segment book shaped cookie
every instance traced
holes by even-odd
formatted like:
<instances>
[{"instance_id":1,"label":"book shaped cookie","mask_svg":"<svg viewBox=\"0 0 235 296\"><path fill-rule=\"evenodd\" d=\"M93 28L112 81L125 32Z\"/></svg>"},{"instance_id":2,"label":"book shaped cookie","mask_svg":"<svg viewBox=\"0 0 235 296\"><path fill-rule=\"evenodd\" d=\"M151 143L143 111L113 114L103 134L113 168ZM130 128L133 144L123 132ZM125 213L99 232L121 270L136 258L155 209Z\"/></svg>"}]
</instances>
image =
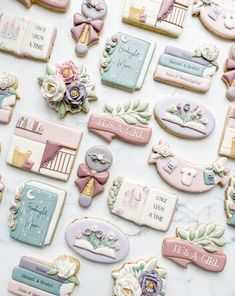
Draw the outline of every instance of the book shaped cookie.
<instances>
[{"instance_id":1,"label":"book shaped cookie","mask_svg":"<svg viewBox=\"0 0 235 296\"><path fill-rule=\"evenodd\" d=\"M23 256L20 261L19 265L14 268L12 272L12 277L9 282L8 287L8 291L16 295L21 296L29 295L40 296L68 296L72 295L76 285L79 285L78 273L80 269L80 264L79 260L70 256L62 255L58 257L52 262L49 262L35 258L26 256Z\"/></svg>"},{"instance_id":2,"label":"book shaped cookie","mask_svg":"<svg viewBox=\"0 0 235 296\"><path fill-rule=\"evenodd\" d=\"M164 231L168 230L172 219L174 214L178 199L176 195L168 193L160 189L153 187L149 187L141 183L138 183L129 179L125 177L119 177L113 180L113 184L110 190L108 198L108 205L111 212L112 213L132 222L136 224L150 227L157 230Z\"/></svg>"},{"instance_id":3,"label":"book shaped cookie","mask_svg":"<svg viewBox=\"0 0 235 296\"><path fill-rule=\"evenodd\" d=\"M193 91L205 93L209 90L211 84L212 78L218 69L218 65L217 60L219 54L219 50L213 45L208 44L204 44L196 49L193 53L173 46L169 46L166 48L164 53L160 56L156 70L154 74L154 80L166 83L172 85L185 88Z\"/></svg>"},{"instance_id":4,"label":"book shaped cookie","mask_svg":"<svg viewBox=\"0 0 235 296\"><path fill-rule=\"evenodd\" d=\"M18 0L21 2L29 8L34 4L34 3L55 11L64 12L68 9L70 4L70 0Z\"/></svg>"},{"instance_id":5,"label":"book shaped cookie","mask_svg":"<svg viewBox=\"0 0 235 296\"><path fill-rule=\"evenodd\" d=\"M178 37L182 32L189 5L189 0L129 0L125 0L125 4L122 17L122 21L129 24L160 33L168 35L172 37Z\"/></svg>"},{"instance_id":6,"label":"book shaped cookie","mask_svg":"<svg viewBox=\"0 0 235 296\"><path fill-rule=\"evenodd\" d=\"M1 73L0 74L0 123L9 123L11 120L13 112L13 110L17 100L18 99L20 98L18 92L17 94L18 81L16 77L9 73L3 72Z\"/></svg>"},{"instance_id":7,"label":"book shaped cookie","mask_svg":"<svg viewBox=\"0 0 235 296\"><path fill-rule=\"evenodd\" d=\"M227 219L227 224L233 227L235 227L235 178L234 176L230 178L228 186L225 192L225 196L224 205L225 212Z\"/></svg>"},{"instance_id":8,"label":"book shaped cookie","mask_svg":"<svg viewBox=\"0 0 235 296\"><path fill-rule=\"evenodd\" d=\"M31 58L43 61L49 61L54 44L57 30L55 26L47 24L39 20L35 19L31 19L26 17L20 16L14 16L4 12L0 14L0 51L9 52L7 53L13 54L24 57Z\"/></svg>"},{"instance_id":9,"label":"book shaped cookie","mask_svg":"<svg viewBox=\"0 0 235 296\"><path fill-rule=\"evenodd\" d=\"M122 32L117 33L107 40L103 53L100 64L101 79L102 83L131 92L141 89L143 83L155 48L155 43L151 41L146 40L139 37L126 34Z\"/></svg>"},{"instance_id":10,"label":"book shaped cookie","mask_svg":"<svg viewBox=\"0 0 235 296\"><path fill-rule=\"evenodd\" d=\"M226 5L226 1L221 1L211 0L194 0L193 10L192 12L193 16L198 16L202 24L211 32L223 38L230 40L235 40L235 9L234 4L228 2L227 7L223 5Z\"/></svg>"},{"instance_id":11,"label":"book shaped cookie","mask_svg":"<svg viewBox=\"0 0 235 296\"><path fill-rule=\"evenodd\" d=\"M192 263L203 269L207 271L214 272L219 272L223 271L226 263L227 257L223 252L223 248L227 243L224 237L224 228L212 222L208 222L197 225L194 225L186 229L181 227L176 229L176 237L164 238L162 246L162 255L170 259L178 264L184 268L187 268L188 264Z\"/></svg>"},{"instance_id":12,"label":"book shaped cookie","mask_svg":"<svg viewBox=\"0 0 235 296\"><path fill-rule=\"evenodd\" d=\"M208 191L212 189L217 185L224 186L228 183L229 177L228 178L229 170L226 166L227 158L224 157L216 159L212 164L199 164L191 163L177 156L171 151L170 146L167 141L160 140L158 145L153 146L151 154L149 158L149 164L154 164L160 176L169 184L175 188L186 192L195 193L199 193Z\"/></svg>"},{"instance_id":13,"label":"book shaped cookie","mask_svg":"<svg viewBox=\"0 0 235 296\"><path fill-rule=\"evenodd\" d=\"M226 93L227 100L228 99L232 101L235 101L235 44L233 44L229 52L229 56L226 60L224 67L224 74L222 78L222 79L225 83L228 89Z\"/></svg>"},{"instance_id":14,"label":"book shaped cookie","mask_svg":"<svg viewBox=\"0 0 235 296\"><path fill-rule=\"evenodd\" d=\"M67 181L71 173L83 133L75 129L44 120L39 119L26 115L22 115L18 119L13 137L12 138L7 158L7 163L18 168L57 179Z\"/></svg>"},{"instance_id":15,"label":"book shaped cookie","mask_svg":"<svg viewBox=\"0 0 235 296\"><path fill-rule=\"evenodd\" d=\"M66 191L56 187L37 181L29 181L17 188L15 197L9 210L8 224L10 229L10 236L14 239L27 244L39 247L43 247L50 244L53 238L64 204L66 196Z\"/></svg>"}]
</instances>

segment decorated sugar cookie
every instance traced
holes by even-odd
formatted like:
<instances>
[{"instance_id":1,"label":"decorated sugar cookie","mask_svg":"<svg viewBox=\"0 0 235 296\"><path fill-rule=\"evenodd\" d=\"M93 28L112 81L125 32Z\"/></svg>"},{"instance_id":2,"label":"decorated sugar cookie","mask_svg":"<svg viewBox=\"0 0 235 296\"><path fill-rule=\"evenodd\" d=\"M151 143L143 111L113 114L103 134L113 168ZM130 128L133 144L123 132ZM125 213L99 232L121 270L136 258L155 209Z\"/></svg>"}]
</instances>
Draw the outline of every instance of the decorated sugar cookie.
<instances>
[{"instance_id":1,"label":"decorated sugar cookie","mask_svg":"<svg viewBox=\"0 0 235 296\"><path fill-rule=\"evenodd\" d=\"M186 192L197 193L205 192L211 190L217 185L224 186L228 183L229 177L228 178L229 170L226 165L227 159L224 157L216 159L212 164L197 164L191 163L185 160L180 158L174 154L171 150L170 146L167 141L160 140L158 145L153 146L151 154L149 158L149 164L155 164L158 172L161 177L169 184L175 188Z\"/></svg>"},{"instance_id":2,"label":"decorated sugar cookie","mask_svg":"<svg viewBox=\"0 0 235 296\"><path fill-rule=\"evenodd\" d=\"M229 57L226 61L224 68L224 72L225 72L222 78L224 82L225 82L228 89L226 93L226 96L229 100L234 101L235 101L235 44L233 44L233 45L230 49Z\"/></svg>"},{"instance_id":3,"label":"decorated sugar cookie","mask_svg":"<svg viewBox=\"0 0 235 296\"><path fill-rule=\"evenodd\" d=\"M81 256L89 260L94 261L100 263L113 263L118 262L122 260L127 256L129 249L129 244L128 239L121 229L109 222L97 218L85 217L83 218L77 219L70 224L67 228L65 234L68 245L77 253Z\"/></svg>"},{"instance_id":4,"label":"decorated sugar cookie","mask_svg":"<svg viewBox=\"0 0 235 296\"><path fill-rule=\"evenodd\" d=\"M172 85L188 89L193 91L205 93L210 89L211 82L214 75L219 67L217 61L219 54L219 50L216 46L209 44L203 44L197 48L194 52L190 52L173 46L168 46L160 57L156 70L154 74L154 80L166 83Z\"/></svg>"},{"instance_id":5,"label":"decorated sugar cookie","mask_svg":"<svg viewBox=\"0 0 235 296\"><path fill-rule=\"evenodd\" d=\"M184 27L184 24L189 4L189 0L153 0L125 0L125 4L122 17L123 22L153 31L154 31L168 35L172 37L178 37L181 33Z\"/></svg>"},{"instance_id":6,"label":"decorated sugar cookie","mask_svg":"<svg viewBox=\"0 0 235 296\"><path fill-rule=\"evenodd\" d=\"M57 30L55 26L48 24L36 19L19 16L14 16L9 14L3 11L0 15L0 51L8 52L8 53L23 57L31 58L43 61L49 61L55 41L56 35Z\"/></svg>"},{"instance_id":7,"label":"decorated sugar cookie","mask_svg":"<svg viewBox=\"0 0 235 296\"><path fill-rule=\"evenodd\" d=\"M162 247L162 252L163 256L167 257L181 266L187 268L188 264L192 263L203 269L207 271L214 272L219 272L223 271L226 263L227 257L223 252L223 248L226 244L226 241L224 237L224 227L219 226L212 222L208 222L192 226L186 229L184 228L177 228L176 233L176 237L173 237L164 239Z\"/></svg>"},{"instance_id":8,"label":"decorated sugar cookie","mask_svg":"<svg viewBox=\"0 0 235 296\"><path fill-rule=\"evenodd\" d=\"M27 244L39 247L43 247L50 244L54 235L64 204L66 196L66 191L56 187L37 181L29 181L18 187L15 197L9 209L8 226L9 224L11 238Z\"/></svg>"},{"instance_id":9,"label":"decorated sugar cookie","mask_svg":"<svg viewBox=\"0 0 235 296\"><path fill-rule=\"evenodd\" d=\"M178 197L174 194L168 193L160 189L153 187L149 187L141 183L136 182L129 179L125 177L119 177L114 179L113 184L110 190L108 198L108 205L111 212L112 213L121 217L125 219L133 222L139 225L144 225L160 231L166 231L168 230L176 208Z\"/></svg>"},{"instance_id":10,"label":"decorated sugar cookie","mask_svg":"<svg viewBox=\"0 0 235 296\"><path fill-rule=\"evenodd\" d=\"M234 176L230 178L228 186L225 193L225 197L224 206L227 219L227 224L233 227L235 227L235 178Z\"/></svg>"},{"instance_id":11,"label":"decorated sugar cookie","mask_svg":"<svg viewBox=\"0 0 235 296\"><path fill-rule=\"evenodd\" d=\"M21 296L29 295L40 296L50 296L54 295L61 296L71 296L77 284L79 285L78 273L80 269L80 264L79 260L67 255L61 255L52 262L26 256L23 256L20 261L19 265L14 268L12 272L12 277L9 282L8 287L8 291L16 295Z\"/></svg>"},{"instance_id":12,"label":"decorated sugar cookie","mask_svg":"<svg viewBox=\"0 0 235 296\"><path fill-rule=\"evenodd\" d=\"M158 102L154 110L154 114L156 119L161 126L169 132L177 136L185 138L194 139L199 139L207 137L214 130L215 126L215 120L213 115L206 107L195 100L189 99L174 98L166 99L164 98Z\"/></svg>"},{"instance_id":13,"label":"decorated sugar cookie","mask_svg":"<svg viewBox=\"0 0 235 296\"><path fill-rule=\"evenodd\" d=\"M109 175L108 170L112 163L113 158L111 153L108 148L104 146L100 146L96 145L98 146L94 146L88 150L85 157L86 162L79 165L77 173L77 177L78 177L75 181L75 183L79 189L80 192L79 203L82 207L87 207L91 204L93 197L103 192L104 188L104 184L108 181Z\"/></svg>"},{"instance_id":14,"label":"decorated sugar cookie","mask_svg":"<svg viewBox=\"0 0 235 296\"><path fill-rule=\"evenodd\" d=\"M83 0L81 6L81 13L74 13L74 26L71 30L72 36L77 43L75 49L78 56L85 56L87 53L90 46L99 41L99 35L103 29L104 23L103 19L104 19L107 13L107 5L105 0Z\"/></svg>"},{"instance_id":15,"label":"decorated sugar cookie","mask_svg":"<svg viewBox=\"0 0 235 296\"><path fill-rule=\"evenodd\" d=\"M210 0L194 0L193 12L192 12L194 16L198 16L202 24L211 32L223 38L231 40L235 40L235 9L234 4L228 2L226 7L226 1Z\"/></svg>"},{"instance_id":16,"label":"decorated sugar cookie","mask_svg":"<svg viewBox=\"0 0 235 296\"><path fill-rule=\"evenodd\" d=\"M1 175L0 176L0 201L1 201L3 196L3 192L5 188L5 186L2 179L3 179Z\"/></svg>"},{"instance_id":17,"label":"decorated sugar cookie","mask_svg":"<svg viewBox=\"0 0 235 296\"><path fill-rule=\"evenodd\" d=\"M70 4L70 0L18 0L20 1L24 4L29 8L35 3L45 7L49 9L57 11L64 12L68 9Z\"/></svg>"},{"instance_id":18,"label":"decorated sugar cookie","mask_svg":"<svg viewBox=\"0 0 235 296\"><path fill-rule=\"evenodd\" d=\"M121 268L113 270L112 274L114 281L113 292L113 296L125 296L129 295L138 296L162 296L166 295L166 280L167 270L157 265L157 257L152 257L148 259L141 259L135 262L126 262Z\"/></svg>"},{"instance_id":19,"label":"decorated sugar cookie","mask_svg":"<svg viewBox=\"0 0 235 296\"><path fill-rule=\"evenodd\" d=\"M117 137L124 141L139 145L146 144L150 141L152 130L148 125L151 115L148 111L149 103L142 103L138 100L131 102L127 102L126 104L122 105L119 104L115 107L106 104L104 109L104 113L91 115L88 124L88 129L93 132L97 134L106 140L106 141L111 142L113 138Z\"/></svg>"},{"instance_id":20,"label":"decorated sugar cookie","mask_svg":"<svg viewBox=\"0 0 235 296\"><path fill-rule=\"evenodd\" d=\"M46 71L46 75L38 77L38 79L41 85L41 92L46 102L53 109L57 112L59 117L63 118L69 113L78 113L82 111L87 113L89 110L89 102L92 101L97 100L97 97L95 93L95 85L91 79L84 66L78 66L72 61L66 61L65 63L56 64L54 68L47 64Z\"/></svg>"},{"instance_id":21,"label":"decorated sugar cookie","mask_svg":"<svg viewBox=\"0 0 235 296\"><path fill-rule=\"evenodd\" d=\"M151 41L146 40L139 37L126 34L122 32L118 32L117 34L111 36L107 41L102 56L100 63L101 80L103 84L123 89L130 92L141 89L155 48L155 43Z\"/></svg>"}]
</instances>

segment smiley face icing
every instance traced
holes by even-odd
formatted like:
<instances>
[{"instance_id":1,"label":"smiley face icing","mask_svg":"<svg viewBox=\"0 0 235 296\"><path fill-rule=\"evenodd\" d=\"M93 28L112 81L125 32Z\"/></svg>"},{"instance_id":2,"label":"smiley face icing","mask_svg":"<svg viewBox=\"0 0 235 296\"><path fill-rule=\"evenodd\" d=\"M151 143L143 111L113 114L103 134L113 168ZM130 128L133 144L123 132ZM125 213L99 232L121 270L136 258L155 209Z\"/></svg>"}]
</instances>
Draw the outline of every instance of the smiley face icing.
<instances>
[{"instance_id":1,"label":"smiley face icing","mask_svg":"<svg viewBox=\"0 0 235 296\"><path fill-rule=\"evenodd\" d=\"M227 59L226 60L224 68L224 72L225 72L222 78L222 79L225 83L228 89L226 93L226 96L229 100L234 101L235 101L235 45L234 43L230 49L229 58Z\"/></svg>"},{"instance_id":2,"label":"smiley face icing","mask_svg":"<svg viewBox=\"0 0 235 296\"><path fill-rule=\"evenodd\" d=\"M29 9L34 3L42 6L55 11L64 12L68 10L71 0L17 0L19 1L26 5Z\"/></svg>"}]
</instances>

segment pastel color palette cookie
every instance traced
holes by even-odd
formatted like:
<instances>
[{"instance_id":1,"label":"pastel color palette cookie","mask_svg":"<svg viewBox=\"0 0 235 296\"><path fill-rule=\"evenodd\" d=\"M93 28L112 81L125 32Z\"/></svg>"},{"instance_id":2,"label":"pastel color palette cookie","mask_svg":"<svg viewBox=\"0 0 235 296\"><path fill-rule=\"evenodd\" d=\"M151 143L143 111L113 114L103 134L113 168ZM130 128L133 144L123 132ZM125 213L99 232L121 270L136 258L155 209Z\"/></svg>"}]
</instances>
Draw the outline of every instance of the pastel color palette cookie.
<instances>
[{"instance_id":1,"label":"pastel color palette cookie","mask_svg":"<svg viewBox=\"0 0 235 296\"><path fill-rule=\"evenodd\" d=\"M71 0L35 0L18 0L25 4L29 9L34 3L40 5L49 9L61 12L65 12L69 8L70 2Z\"/></svg>"},{"instance_id":2,"label":"pastel color palette cookie","mask_svg":"<svg viewBox=\"0 0 235 296\"><path fill-rule=\"evenodd\" d=\"M233 44L229 52L229 56L226 60L224 67L224 74L222 78L226 85L228 89L226 92L226 98L232 101L235 101L235 44Z\"/></svg>"}]
</instances>

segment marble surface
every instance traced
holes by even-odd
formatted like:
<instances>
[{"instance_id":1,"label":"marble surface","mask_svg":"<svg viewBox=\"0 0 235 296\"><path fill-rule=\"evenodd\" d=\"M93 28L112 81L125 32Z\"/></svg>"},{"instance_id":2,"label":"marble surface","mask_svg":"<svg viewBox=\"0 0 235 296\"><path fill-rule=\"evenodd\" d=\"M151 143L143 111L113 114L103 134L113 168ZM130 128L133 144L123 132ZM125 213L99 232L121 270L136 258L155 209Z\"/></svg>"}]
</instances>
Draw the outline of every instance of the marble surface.
<instances>
[{"instance_id":1,"label":"marble surface","mask_svg":"<svg viewBox=\"0 0 235 296\"><path fill-rule=\"evenodd\" d=\"M223 71L223 64L228 55L228 51L232 43L218 38L206 30L197 18L192 18L189 12L186 22L186 27L180 38L174 39L121 23L121 14L124 0L108 0L109 11L99 45L93 46L85 58L77 58L74 51L75 44L69 32L72 25L73 13L79 11L81 1L73 0L68 12L63 14L54 13L35 5L29 10L16 0L3 0L0 5L1 10L11 13L36 17L58 26L58 34L54 50L51 59L51 64L67 59L71 59L78 63L84 63L97 83L97 93L100 99L91 105L90 114L69 116L61 122L54 111L50 110L42 98L36 77L45 71L45 63L25 59L21 59L6 54L0 53L1 71L9 71L18 76L19 80L19 91L22 98L17 104L12 122L7 125L0 125L0 141L2 145L2 151L0 157L0 171L4 176L6 187L3 200L0 206L0 295L5 296L10 295L7 291L7 283L12 271L13 267L17 265L22 255L28 255L46 259L51 259L61 254L77 255L66 245L64 235L67 225L77 217L88 216L100 217L111 221L120 227L128 234L130 242L130 250L127 260L132 260L154 256L159 257L159 264L168 269L167 295L194 296L235 296L235 283L233 277L233 273L235 269L235 230L226 225L223 207L224 189L217 187L213 190L204 194L190 194L178 192L161 180L153 166L149 167L147 161L152 145L157 142L159 138L166 138L171 144L175 152L182 156L190 161L201 163L213 162L217 155L217 151L224 120L228 106L232 104L225 98L226 87L221 78ZM216 118L216 127L214 132L206 139L195 141L181 139L167 133L152 119L150 123L153 129L152 141L145 147L138 147L116 140L107 145L112 150L114 162L110 170L111 175L104 193L96 197L89 209L81 209L78 204L78 191L74 183L77 165L84 160L86 150L94 144L106 144L103 140L87 131L87 123L89 116L92 112L101 111L104 103L116 104L125 102L133 98L140 98L149 102L152 109L158 100L172 95L185 98L193 98L207 105ZM17 118L19 112L25 112L58 122L70 125L84 132L80 152L77 158L73 172L69 181L65 183L18 170L5 164L7 151ZM68 189L67 201L52 244L43 249L39 249L22 244L10 238L7 223L8 207L17 186L23 182L34 179L43 181ZM106 202L108 189L114 177L120 175L125 175L132 179L143 182L151 186L157 186L170 192L178 193L179 202L173 222L167 233L162 233L146 228L137 226L110 214ZM98 65L104 42L108 36L118 30L122 30L155 40L157 45L145 82L141 91L137 91L133 94L101 85ZM225 270L220 274L214 274L206 272L191 264L186 271L169 260L161 256L161 247L162 239L167 236L174 236L176 226L185 226L207 220L213 220L220 224L225 226L228 243L225 249L228 259ZM207 42L214 43L222 50L219 58L220 70L215 76L211 89L207 94L203 95L155 82L152 78L158 58L167 45L173 45L193 50L198 44ZM121 264L107 265L101 265L79 258L81 262L80 280L82 284L76 290L74 295L85 295L108 296L112 294L112 281L111 270ZM229 160L232 175L235 170L235 161ZM235 1L230 0L229 3L235 7Z\"/></svg>"}]
</instances>

